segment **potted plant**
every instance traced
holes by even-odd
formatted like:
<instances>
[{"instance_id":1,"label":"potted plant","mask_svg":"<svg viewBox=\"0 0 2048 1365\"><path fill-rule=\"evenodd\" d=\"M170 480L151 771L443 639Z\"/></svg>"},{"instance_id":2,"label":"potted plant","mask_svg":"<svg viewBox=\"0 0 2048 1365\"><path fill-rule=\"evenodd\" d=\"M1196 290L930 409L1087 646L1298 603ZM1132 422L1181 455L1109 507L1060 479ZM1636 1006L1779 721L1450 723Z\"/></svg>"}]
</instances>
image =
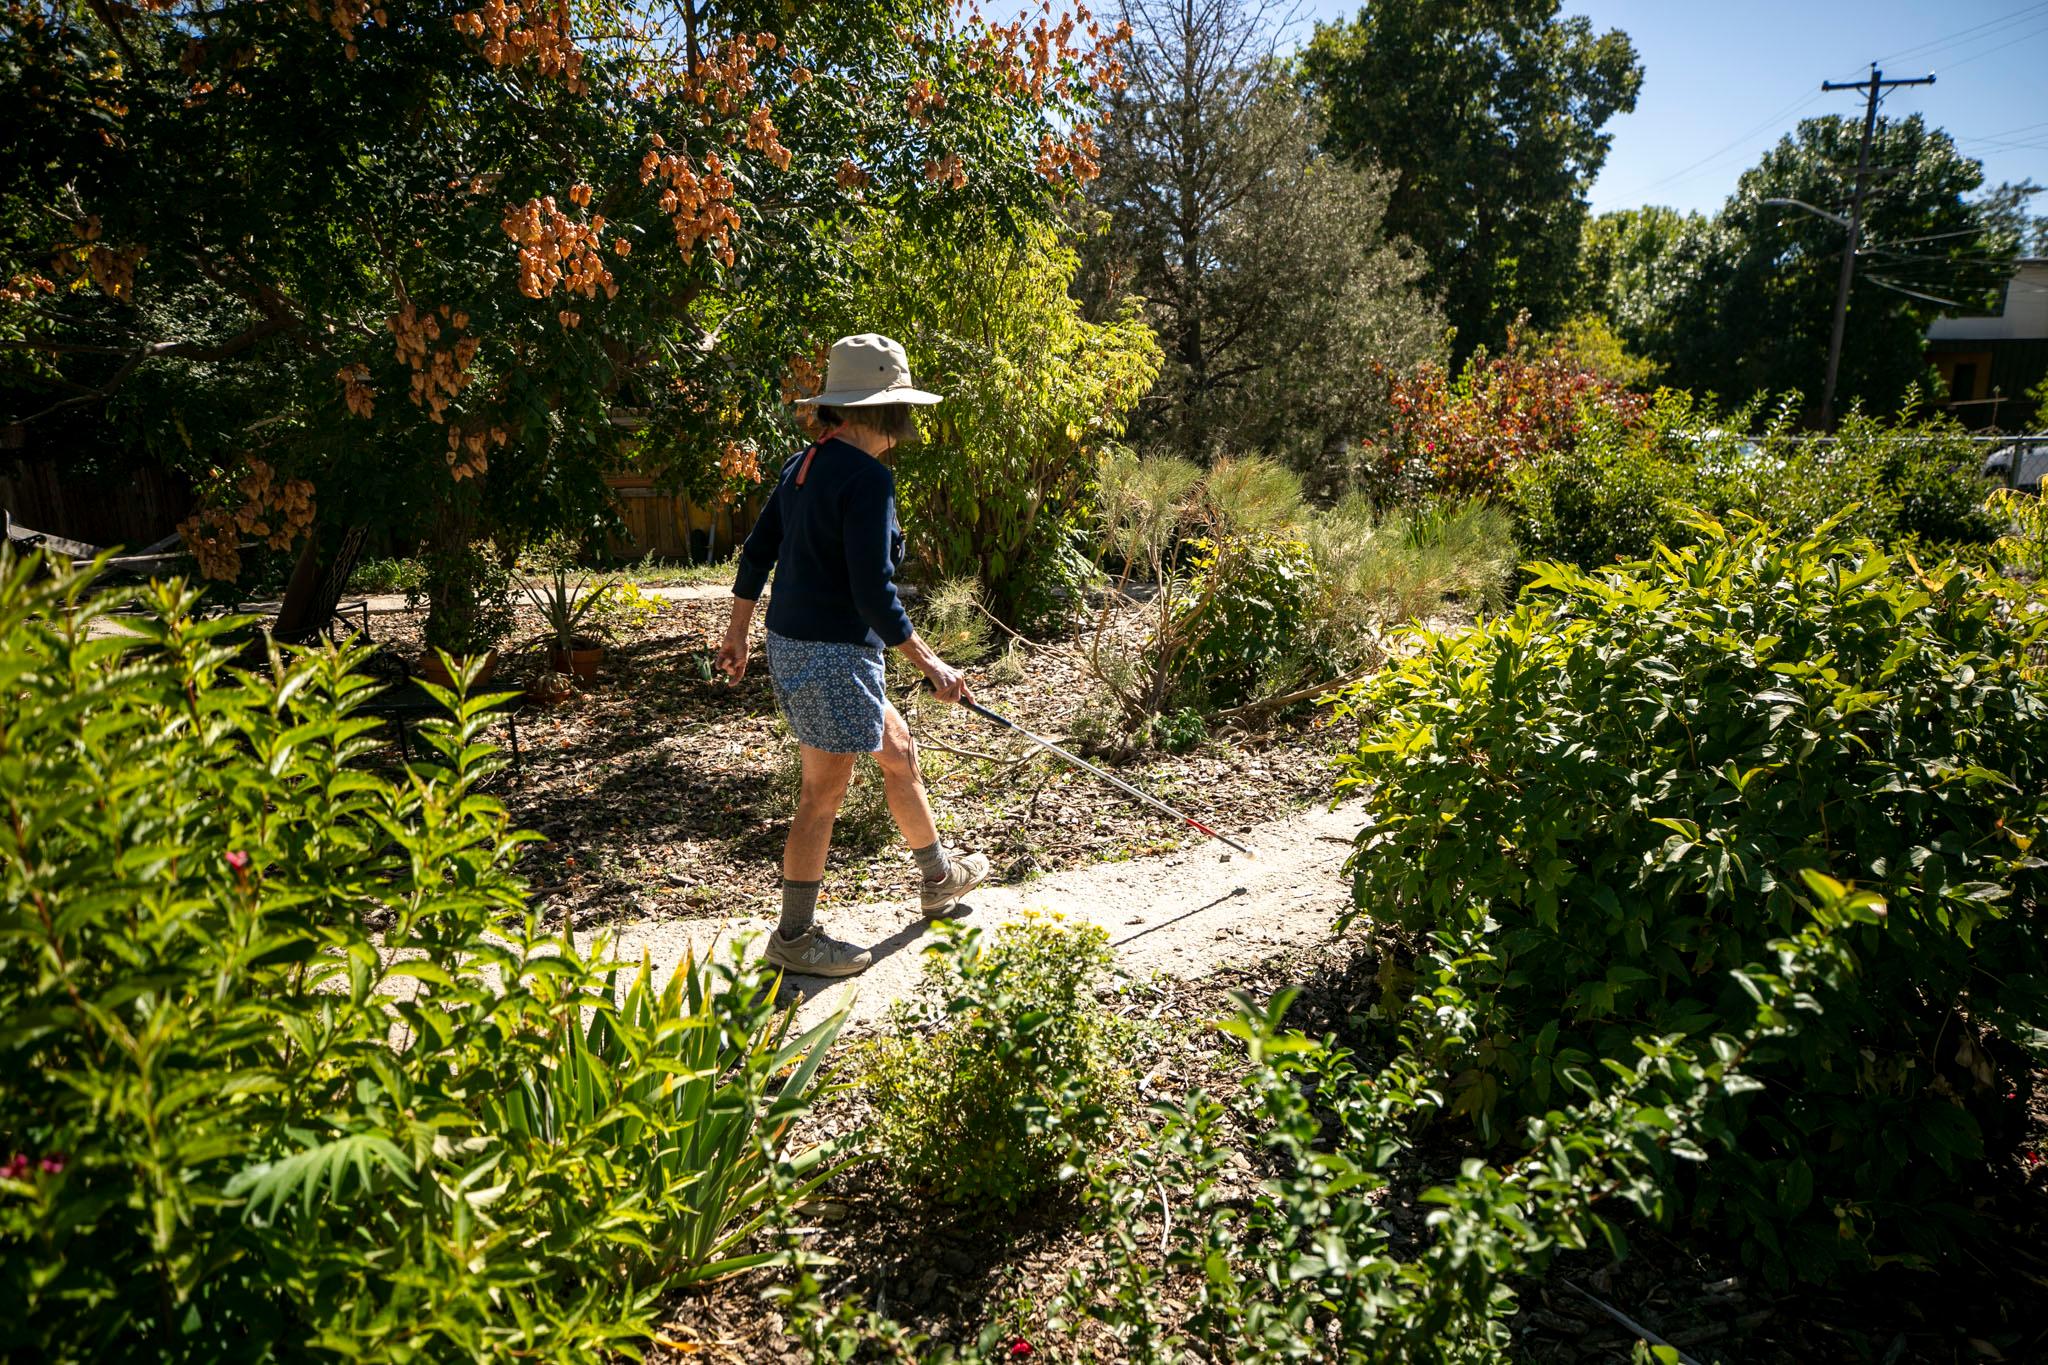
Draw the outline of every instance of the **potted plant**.
<instances>
[{"instance_id":1,"label":"potted plant","mask_svg":"<svg viewBox=\"0 0 2048 1365\"><path fill-rule=\"evenodd\" d=\"M412 604L424 597L430 609L423 631L424 651L415 671L424 679L445 686L451 681L439 658L442 651L455 658L485 656L483 679L495 672L498 644L510 632L512 621L510 560L488 541L460 541L430 549L423 557L422 583L407 593Z\"/></svg>"},{"instance_id":2,"label":"potted plant","mask_svg":"<svg viewBox=\"0 0 2048 1365\"><path fill-rule=\"evenodd\" d=\"M526 691L527 698L536 705L547 707L561 706L572 699L576 692L571 677L550 667L539 672L529 681Z\"/></svg>"},{"instance_id":3,"label":"potted plant","mask_svg":"<svg viewBox=\"0 0 2048 1365\"><path fill-rule=\"evenodd\" d=\"M542 546L537 556L542 576L521 581L521 589L542 617L543 631L533 644L545 650L549 671L586 680L594 676L603 656L603 621L592 612L613 588L609 582L592 587L587 576L571 582L574 548L564 537L553 537Z\"/></svg>"}]
</instances>

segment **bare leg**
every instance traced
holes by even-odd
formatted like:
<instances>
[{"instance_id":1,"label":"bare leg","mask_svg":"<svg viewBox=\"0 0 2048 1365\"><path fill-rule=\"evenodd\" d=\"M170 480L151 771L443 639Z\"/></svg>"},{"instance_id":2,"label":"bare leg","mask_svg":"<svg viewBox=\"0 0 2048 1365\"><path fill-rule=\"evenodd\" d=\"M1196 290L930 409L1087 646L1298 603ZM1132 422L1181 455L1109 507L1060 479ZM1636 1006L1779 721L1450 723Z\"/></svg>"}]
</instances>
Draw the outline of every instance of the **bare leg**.
<instances>
[{"instance_id":1,"label":"bare leg","mask_svg":"<svg viewBox=\"0 0 2048 1365\"><path fill-rule=\"evenodd\" d=\"M788 881L811 882L822 880L834 822L846 794L856 755L828 752L801 745L802 776L799 804L788 833L782 873Z\"/></svg>"},{"instance_id":2,"label":"bare leg","mask_svg":"<svg viewBox=\"0 0 2048 1365\"><path fill-rule=\"evenodd\" d=\"M908 845L914 849L926 848L938 842L939 837L922 779L914 742L904 719L893 705L885 705L883 742L875 757L883 775L886 800L893 818Z\"/></svg>"}]
</instances>

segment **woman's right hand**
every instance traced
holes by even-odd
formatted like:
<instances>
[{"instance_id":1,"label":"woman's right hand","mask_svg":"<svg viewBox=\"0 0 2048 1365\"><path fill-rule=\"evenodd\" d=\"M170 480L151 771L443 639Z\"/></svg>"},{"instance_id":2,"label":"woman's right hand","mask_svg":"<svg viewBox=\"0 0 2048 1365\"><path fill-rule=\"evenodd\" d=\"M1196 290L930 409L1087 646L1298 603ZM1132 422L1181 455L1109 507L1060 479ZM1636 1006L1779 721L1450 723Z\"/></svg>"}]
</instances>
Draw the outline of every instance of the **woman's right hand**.
<instances>
[{"instance_id":1,"label":"woman's right hand","mask_svg":"<svg viewBox=\"0 0 2048 1365\"><path fill-rule=\"evenodd\" d=\"M737 684L744 676L748 668L750 631L755 607L754 601L736 596L731 603L728 622L723 641L715 656L714 667L724 673L730 683Z\"/></svg>"},{"instance_id":2,"label":"woman's right hand","mask_svg":"<svg viewBox=\"0 0 2048 1365\"><path fill-rule=\"evenodd\" d=\"M935 695L939 700L955 704L971 700L964 674L934 656L925 672L925 676Z\"/></svg>"}]
</instances>

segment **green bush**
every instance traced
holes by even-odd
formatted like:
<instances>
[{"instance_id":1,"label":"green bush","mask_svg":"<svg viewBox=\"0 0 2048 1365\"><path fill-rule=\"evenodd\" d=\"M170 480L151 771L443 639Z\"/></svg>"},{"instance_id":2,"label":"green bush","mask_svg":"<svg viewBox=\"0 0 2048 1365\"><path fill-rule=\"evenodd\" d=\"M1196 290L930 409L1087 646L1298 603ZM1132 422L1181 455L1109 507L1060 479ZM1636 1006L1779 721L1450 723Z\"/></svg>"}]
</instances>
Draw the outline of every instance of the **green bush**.
<instances>
[{"instance_id":1,"label":"green bush","mask_svg":"<svg viewBox=\"0 0 2048 1365\"><path fill-rule=\"evenodd\" d=\"M1727 1096L1753 1093L1761 1083L1750 1068L1764 1047L1793 1045L1814 1023L1809 1001L1816 988L1847 989L1858 967L1841 938L1878 921L1883 904L1818 876L1807 879L1806 923L1739 973L1755 993L1729 1031L1704 1038L1646 1037L1555 1108L1529 1119L1517 1145L1460 1162L1457 1172L1416 1189L1417 1170L1441 1168L1441 1135L1416 1150L1453 1101L1441 1068L1484 1059L1492 1046L1489 1003L1471 969L1489 960L1477 934L1448 932L1437 943L1440 970L1409 999L1389 1061L1374 1070L1337 1042L1282 1029L1294 991L1257 1003L1244 998L1220 1028L1247 1045L1237 1093L1223 1103L1198 1090L1178 1104L1161 1104L1090 1168L1083 1202L1100 1251L1072 1272L1052 1325L1071 1334L1084 1318L1115 1335L1114 1359L1148 1365L1207 1358L1253 1365L1312 1360L1359 1365L1439 1365L1512 1360L1517 1282L1539 1278L1561 1252L1597 1248L1619 1258L1628 1247L1619 1215L1661 1219L1689 1170L1731 1141ZM1258 1145L1257 1179L1246 1178L1240 1133ZM1675 1362L1669 1347L1639 1359ZM1428 1236L1414 1235L1425 1209Z\"/></svg>"},{"instance_id":2,"label":"green bush","mask_svg":"<svg viewBox=\"0 0 2048 1365\"><path fill-rule=\"evenodd\" d=\"M1675 462L1668 451L1608 426L1600 424L1571 448L1550 452L1512 471L1509 500L1515 511L1517 537L1528 558L1554 560L1589 568L1643 558L1656 543L1683 544L1685 532L1677 505L1690 490L1692 462Z\"/></svg>"},{"instance_id":3,"label":"green bush","mask_svg":"<svg viewBox=\"0 0 2048 1365\"><path fill-rule=\"evenodd\" d=\"M945 1204L968 1205L983 1211L1014 1210L1047 1192L1104 1131L1120 1072L1120 1026L1095 998L1111 962L1106 933L1093 926L1069 926L1056 916L1032 916L985 935L979 930L942 922L917 997L894 1007L890 1034L872 1045L867 1057L875 1146L899 1178Z\"/></svg>"},{"instance_id":4,"label":"green bush","mask_svg":"<svg viewBox=\"0 0 2048 1365\"><path fill-rule=\"evenodd\" d=\"M1858 412L1846 416L1835 437L1814 437L1795 429L1798 403L1788 399L1766 415L1759 402L1727 415L1687 394L1661 391L1647 413L1629 425L1590 415L1575 445L1542 455L1512 470L1507 499L1515 514L1517 536L1528 556L1593 568L1647 557L1655 544L1683 544L1690 536L1683 510L1695 507L1717 518L1751 516L1796 536L1846 514L1846 526L1884 545L1929 546L1936 553L1989 545L1999 527L1983 506L1987 486L1977 473L1980 458L1962 429L1949 420L1877 419Z\"/></svg>"},{"instance_id":5,"label":"green bush","mask_svg":"<svg viewBox=\"0 0 2048 1365\"><path fill-rule=\"evenodd\" d=\"M1722 1222L1771 1272L1818 1275L1875 1247L1932 1256L1964 1219L1957 1195L1992 1126L2048 1045L2048 942L2038 928L2045 869L2034 848L2048 821L2048 697L2025 674L2025 654L2048 626L2013 622L1994 595L1960 568L1908 573L1874 545L1826 524L1806 539L1700 523L1695 545L1602 575L1543 564L1518 610L1462 636L1440 639L1355 694L1363 734L1342 784L1365 795L1367 818L1353 862L1359 912L1415 936L1474 933L1483 956L1457 973L1470 997L1487 1001L1489 1031L1452 1072L1453 1107L1496 1135L1511 1114L1534 1112L1608 1063L1632 1064L1639 1036L1695 1037L1747 1016L1754 1002L1728 968L1755 960L1801 919L1800 876L1820 872L1880 894L1890 913L1844 933L1857 974L1810 990L1811 1021L1796 1040L1762 1047L1750 1066L1766 1087L1736 1100L1741 1147L1699 1171L1693 1216Z\"/></svg>"},{"instance_id":6,"label":"green bush","mask_svg":"<svg viewBox=\"0 0 2048 1365\"><path fill-rule=\"evenodd\" d=\"M1186 602L1174 629L1184 641L1186 690L1201 701L1225 708L1249 702L1300 647L1317 593L1317 572L1306 543L1288 533L1257 531L1215 540L1200 538L1186 543L1190 568Z\"/></svg>"},{"instance_id":7,"label":"green bush","mask_svg":"<svg viewBox=\"0 0 2048 1365\"><path fill-rule=\"evenodd\" d=\"M422 591L425 583L425 571L419 560L408 558L369 558L359 562L351 573L348 586L350 592L364 594L412 593Z\"/></svg>"},{"instance_id":8,"label":"green bush","mask_svg":"<svg viewBox=\"0 0 2048 1365\"><path fill-rule=\"evenodd\" d=\"M87 576L0 556L0 1024L0 1146L33 1159L0 1181L0 1354L45 1360L609 1360L650 1336L663 1289L762 1261L746 1243L757 1222L789 1204L824 1154L784 1147L839 1020L794 1039L758 966L689 962L660 990L645 969L621 1002L605 966L538 928L513 867L523 836L481 785L500 763L482 739L486 700L453 694L450 719L420 727L431 758L389 776L366 764L378 744L357 648L274 654L253 672L232 667L248 621L194 618L181 585L153 585L117 633L93 633L123 596L95 592Z\"/></svg>"}]
</instances>

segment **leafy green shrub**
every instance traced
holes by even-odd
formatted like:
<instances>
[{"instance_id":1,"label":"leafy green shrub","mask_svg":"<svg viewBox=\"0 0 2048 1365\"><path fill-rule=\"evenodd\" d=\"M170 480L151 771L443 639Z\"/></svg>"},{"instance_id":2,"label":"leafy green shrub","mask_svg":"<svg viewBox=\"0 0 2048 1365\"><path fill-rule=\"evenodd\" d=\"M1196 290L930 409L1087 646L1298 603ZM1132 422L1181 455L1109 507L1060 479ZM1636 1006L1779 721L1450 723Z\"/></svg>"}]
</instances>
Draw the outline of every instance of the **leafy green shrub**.
<instances>
[{"instance_id":1,"label":"leafy green shrub","mask_svg":"<svg viewBox=\"0 0 2048 1365\"><path fill-rule=\"evenodd\" d=\"M1119 1025L1094 997L1111 962L1106 933L1093 926L1069 926L1055 916L1032 916L984 936L981 930L942 922L917 997L893 1007L891 1033L868 1053L874 1144L900 1178L944 1202L991 1210L1016 1208L1047 1192L1104 1131L1119 1073Z\"/></svg>"},{"instance_id":2,"label":"leafy green shrub","mask_svg":"<svg viewBox=\"0 0 2048 1365\"><path fill-rule=\"evenodd\" d=\"M337 646L271 657L260 672L231 669L246 620L194 618L182 585L153 585L118 634L91 630L124 598L63 567L0 557L0 940L0 1146L36 1158L27 1178L0 1181L0 1351L24 1360L609 1359L649 1337L663 1288L756 1262L748 1230L794 1197L822 1154L785 1149L787 1122L803 1112L838 1020L791 1039L767 977L743 960L685 964L661 991L645 970L621 1003L605 966L538 928L512 866L523 836L479 785L500 763L481 739L487 699L450 695L451 718L419 729L432 758L391 777L366 766L378 724L359 713L375 684L357 670L365 651Z\"/></svg>"},{"instance_id":3,"label":"leafy green shrub","mask_svg":"<svg viewBox=\"0 0 2048 1365\"><path fill-rule=\"evenodd\" d=\"M1416 1138L1444 1114L1452 1096L1440 1079L1443 1064L1482 1063L1492 1046L1487 996L1459 986L1489 954L1474 933L1447 932L1438 943L1441 969L1408 1002L1391 1060L1371 1070L1333 1039L1318 1042L1282 1027L1293 991L1259 1005L1245 999L1220 1028L1245 1042L1249 1064L1227 1106L1199 1090L1178 1104L1164 1105L1089 1169L1084 1203L1102 1251L1072 1272L1054 1323L1070 1333L1086 1318L1115 1334L1118 1360L1164 1365L1197 1357L1260 1365L1306 1360L1419 1365L1510 1360L1516 1279L1540 1275L1560 1252L1600 1245L1618 1257L1627 1247L1616 1213L1661 1219L1689 1170L1732 1141L1729 1097L1754 1093L1761 1083L1751 1068L1763 1048L1793 1046L1814 1023L1807 1000L1817 987L1848 989L1858 968L1842 937L1877 923L1883 904L1816 875L1808 879L1810 921L1739 973L1753 990L1731 1031L1704 1038L1646 1037L1560 1106L1529 1119L1514 1149L1462 1162L1457 1175L1415 1191ZM1231 1127L1256 1138L1263 1178L1247 1181ZM1417 1240L1410 1217L1426 1208L1429 1234Z\"/></svg>"},{"instance_id":4,"label":"leafy green shrub","mask_svg":"<svg viewBox=\"0 0 2048 1365\"><path fill-rule=\"evenodd\" d=\"M2003 533L1994 546L1995 557L2007 571L2036 580L2048 578L2048 502L2038 495L2023 494L2009 489L1995 489L1986 502L1986 510L2003 524Z\"/></svg>"},{"instance_id":5,"label":"leafy green shrub","mask_svg":"<svg viewBox=\"0 0 2048 1365\"><path fill-rule=\"evenodd\" d=\"M1192 708L1184 707L1172 712L1155 717L1152 729L1152 736L1162 750L1174 754L1190 753L1208 737L1207 727L1200 712Z\"/></svg>"},{"instance_id":6,"label":"leafy green shrub","mask_svg":"<svg viewBox=\"0 0 2048 1365\"><path fill-rule=\"evenodd\" d=\"M1451 1070L1454 1107L1490 1134L1577 1086L1603 1062L1632 1065L1642 1036L1696 1037L1748 1015L1754 1000L1727 968L1758 959L1800 919L1800 876L1822 872L1879 893L1890 912L1843 931L1855 975L1809 987L1811 1018L1796 1040L1761 1046L1750 1067L1766 1086L1738 1102L1741 1148L1699 1170L1694 1216L1723 1223L1772 1272L1818 1276L1877 1245L1934 1255L1964 1216L1955 1196L2001 1107L2048 1045L2048 943L2037 926L2047 866L2033 850L2048 821L2048 696L2024 674L2024 654L2048 626L2010 619L1966 571L1906 572L1873 544L1826 525L1806 539L1699 523L1696 545L1600 576L1544 564L1516 612L1429 647L1355 694L1363 733L1342 785L1366 794L1367 818L1353 862L1359 912L1416 936L1473 933L1483 955L1456 973L1470 997L1488 1001L1489 1031Z\"/></svg>"},{"instance_id":7,"label":"leafy green shrub","mask_svg":"<svg viewBox=\"0 0 2048 1365\"><path fill-rule=\"evenodd\" d=\"M364 594L413 593L424 589L424 568L416 558L368 558L359 562L351 573L348 586L351 592Z\"/></svg>"},{"instance_id":8,"label":"leafy green shrub","mask_svg":"<svg viewBox=\"0 0 2048 1365\"><path fill-rule=\"evenodd\" d=\"M1813 437L1797 429L1798 402L1790 397L1765 414L1760 401L1728 415L1686 394L1662 390L1641 419L1624 425L1590 413L1575 444L1540 455L1513 470L1508 492L1521 545L1531 558L1550 558L1588 568L1645 558L1658 543L1677 545L1690 538L1683 509L1694 507L1722 520L1740 514L1801 535L1846 514L1849 527L1885 545L1925 545L1951 550L1987 545L1998 527L1982 506L1985 489L1967 433L1951 422L1848 415L1834 437Z\"/></svg>"},{"instance_id":9,"label":"leafy green shrub","mask_svg":"<svg viewBox=\"0 0 2048 1365\"><path fill-rule=\"evenodd\" d=\"M1305 541L1269 530L1216 540L1199 538L1186 543L1191 559L1186 602L1175 628L1185 644L1187 670L1193 691L1209 704L1228 707L1246 703L1298 648L1316 596L1316 568Z\"/></svg>"},{"instance_id":10,"label":"leafy green shrub","mask_svg":"<svg viewBox=\"0 0 2048 1365\"><path fill-rule=\"evenodd\" d=\"M1656 543L1683 544L1685 532L1678 502L1690 491L1692 464L1676 463L1653 443L1632 439L1625 433L1601 425L1572 448L1549 452L1513 471L1508 499L1515 512L1517 538L1528 558L1555 560L1588 568L1643 558Z\"/></svg>"}]
</instances>

